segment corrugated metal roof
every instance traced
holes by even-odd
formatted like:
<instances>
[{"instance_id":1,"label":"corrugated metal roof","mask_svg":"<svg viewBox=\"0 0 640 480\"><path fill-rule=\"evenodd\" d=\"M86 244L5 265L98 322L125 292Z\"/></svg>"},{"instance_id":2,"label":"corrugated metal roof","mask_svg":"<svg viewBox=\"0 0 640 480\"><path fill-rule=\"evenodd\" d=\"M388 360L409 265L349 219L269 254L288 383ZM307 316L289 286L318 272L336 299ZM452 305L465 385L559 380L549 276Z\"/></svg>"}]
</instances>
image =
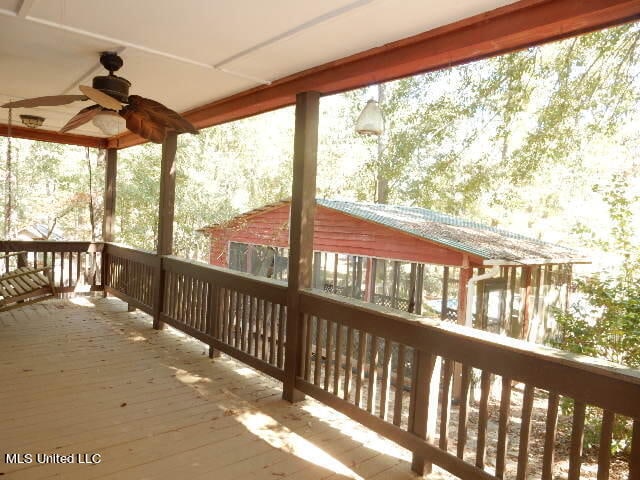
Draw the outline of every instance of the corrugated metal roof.
<instances>
[{"instance_id":1,"label":"corrugated metal roof","mask_svg":"<svg viewBox=\"0 0 640 480\"><path fill-rule=\"evenodd\" d=\"M419 207L404 206L322 199L317 199L317 204L363 220L376 223L409 234L488 260L500 260L517 263L562 263L585 262L584 255L566 246L546 242L470 220ZM240 215L229 221L250 217L290 202L290 200L283 200L253 210ZM222 227L226 224L205 226L201 231Z\"/></svg>"},{"instance_id":2,"label":"corrugated metal roof","mask_svg":"<svg viewBox=\"0 0 640 480\"><path fill-rule=\"evenodd\" d=\"M318 199L318 205L336 210L355 217L387 226L482 258L486 260L526 261L541 260L551 261L556 259L584 261L583 255L565 246L545 242L522 235L493 227L474 221L453 216L420 207L416 207Z\"/></svg>"}]
</instances>

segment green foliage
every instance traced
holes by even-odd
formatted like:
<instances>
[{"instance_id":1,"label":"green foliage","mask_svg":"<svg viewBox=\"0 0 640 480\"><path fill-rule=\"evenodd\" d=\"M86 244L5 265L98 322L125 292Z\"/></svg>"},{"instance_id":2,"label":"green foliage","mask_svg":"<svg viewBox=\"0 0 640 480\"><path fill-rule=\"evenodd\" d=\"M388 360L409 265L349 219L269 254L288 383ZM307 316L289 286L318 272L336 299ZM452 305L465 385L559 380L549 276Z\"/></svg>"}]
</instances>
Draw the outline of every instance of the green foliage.
<instances>
[{"instance_id":1,"label":"green foliage","mask_svg":"<svg viewBox=\"0 0 640 480\"><path fill-rule=\"evenodd\" d=\"M634 282L627 282L616 280L607 280L591 279L578 282L579 288L586 296L586 305L576 305L567 313L558 312L557 319L559 328L558 339L553 342L555 346L573 352L606 359L629 367L640 368L640 285Z\"/></svg>"},{"instance_id":2,"label":"green foliage","mask_svg":"<svg viewBox=\"0 0 640 480\"><path fill-rule=\"evenodd\" d=\"M586 295L587 303L582 306L575 306L568 312L555 312L558 325L558 336L551 342L554 346L572 352L605 359L633 368L640 368L640 283L617 280L606 280L592 279L585 282L579 282L579 288ZM618 416L615 420L611 450L613 454L628 454L631 443L632 423L630 419ZM585 448L592 448L599 444L602 417L599 409L588 405L585 420ZM572 413L572 403L566 399L561 406L566 413Z\"/></svg>"}]
</instances>

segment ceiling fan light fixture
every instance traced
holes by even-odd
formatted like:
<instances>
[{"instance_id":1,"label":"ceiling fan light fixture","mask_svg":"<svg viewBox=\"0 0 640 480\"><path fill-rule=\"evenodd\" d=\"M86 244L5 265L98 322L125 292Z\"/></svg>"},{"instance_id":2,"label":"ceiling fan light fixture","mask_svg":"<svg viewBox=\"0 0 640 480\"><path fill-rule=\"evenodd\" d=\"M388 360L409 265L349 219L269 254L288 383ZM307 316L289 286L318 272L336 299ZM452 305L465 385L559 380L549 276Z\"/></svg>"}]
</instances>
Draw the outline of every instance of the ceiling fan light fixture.
<instances>
[{"instance_id":1,"label":"ceiling fan light fixture","mask_svg":"<svg viewBox=\"0 0 640 480\"><path fill-rule=\"evenodd\" d=\"M119 114L113 111L103 110L92 119L92 123L102 131L106 136L115 136L126 128L126 122Z\"/></svg>"},{"instance_id":2,"label":"ceiling fan light fixture","mask_svg":"<svg viewBox=\"0 0 640 480\"><path fill-rule=\"evenodd\" d=\"M21 122L28 128L37 128L43 125L45 118L40 116L28 115L22 114L24 115L20 115Z\"/></svg>"},{"instance_id":3,"label":"ceiling fan light fixture","mask_svg":"<svg viewBox=\"0 0 640 480\"><path fill-rule=\"evenodd\" d=\"M371 135L382 135L384 128L384 119L377 101L370 99L360 114L356 121L355 130L358 134Z\"/></svg>"}]
</instances>

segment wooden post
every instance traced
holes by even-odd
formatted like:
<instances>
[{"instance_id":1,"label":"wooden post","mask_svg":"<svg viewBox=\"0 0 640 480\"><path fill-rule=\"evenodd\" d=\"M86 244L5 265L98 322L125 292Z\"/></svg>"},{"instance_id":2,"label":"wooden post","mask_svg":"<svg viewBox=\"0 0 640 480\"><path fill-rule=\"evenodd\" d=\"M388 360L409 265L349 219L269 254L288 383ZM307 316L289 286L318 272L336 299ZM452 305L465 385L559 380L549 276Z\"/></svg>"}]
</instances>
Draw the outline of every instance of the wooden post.
<instances>
[{"instance_id":1,"label":"wooden post","mask_svg":"<svg viewBox=\"0 0 640 480\"><path fill-rule=\"evenodd\" d=\"M472 268L470 267L468 255L464 254L463 257L459 275L458 288L457 319L457 323L460 325L465 325L466 319L466 310L472 306L466 304L468 286L468 282L471 277L472 272ZM462 392L462 369L460 364L456 363L454 370L453 385L453 395L454 401L458 402L460 400Z\"/></svg>"},{"instance_id":2,"label":"wooden post","mask_svg":"<svg viewBox=\"0 0 640 480\"><path fill-rule=\"evenodd\" d=\"M523 269L523 285L521 291L521 300L522 304L521 311L521 316L522 320L520 323L520 328L518 334L520 338L526 340L529 332L531 311L530 304L532 272L530 266L525 266Z\"/></svg>"},{"instance_id":3,"label":"wooden post","mask_svg":"<svg viewBox=\"0 0 640 480\"><path fill-rule=\"evenodd\" d=\"M159 208L158 227L157 256L171 255L173 251L173 230L175 195L176 165L177 136L175 132L168 132L162 146ZM159 259L154 277L153 314L153 328L159 330L163 328L163 323L160 319L162 308L162 297L164 286L164 278L162 268L162 260Z\"/></svg>"},{"instance_id":4,"label":"wooden post","mask_svg":"<svg viewBox=\"0 0 640 480\"><path fill-rule=\"evenodd\" d=\"M442 288L441 310L441 314L440 316L441 320L446 321L448 317L448 298L449 292L448 294L449 280L449 267L445 266L443 269Z\"/></svg>"},{"instance_id":5,"label":"wooden post","mask_svg":"<svg viewBox=\"0 0 640 480\"><path fill-rule=\"evenodd\" d=\"M117 149L106 149L105 179L104 200L104 207L102 237L104 242L115 242L115 227L116 189L117 167ZM108 247L101 252L101 283L104 288L108 280ZM106 290L104 290L102 295L107 296Z\"/></svg>"},{"instance_id":6,"label":"wooden post","mask_svg":"<svg viewBox=\"0 0 640 480\"><path fill-rule=\"evenodd\" d=\"M310 288L312 279L313 241L316 183L319 106L320 93L315 92L305 92L297 95L296 102L293 174L290 226L286 342L285 376L283 388L283 398L291 403L303 399L305 395L295 389L295 381L302 367L301 348L302 314L299 303L299 289Z\"/></svg>"},{"instance_id":7,"label":"wooden post","mask_svg":"<svg viewBox=\"0 0 640 480\"><path fill-rule=\"evenodd\" d=\"M364 300L367 302L373 302L375 291L376 280L375 261L373 257L367 257L366 269L365 276L365 285Z\"/></svg>"},{"instance_id":8,"label":"wooden post","mask_svg":"<svg viewBox=\"0 0 640 480\"><path fill-rule=\"evenodd\" d=\"M117 165L117 149L107 149L106 154L105 180L104 199L103 231L102 236L104 242L111 242L115 241L115 227L116 191Z\"/></svg>"}]
</instances>

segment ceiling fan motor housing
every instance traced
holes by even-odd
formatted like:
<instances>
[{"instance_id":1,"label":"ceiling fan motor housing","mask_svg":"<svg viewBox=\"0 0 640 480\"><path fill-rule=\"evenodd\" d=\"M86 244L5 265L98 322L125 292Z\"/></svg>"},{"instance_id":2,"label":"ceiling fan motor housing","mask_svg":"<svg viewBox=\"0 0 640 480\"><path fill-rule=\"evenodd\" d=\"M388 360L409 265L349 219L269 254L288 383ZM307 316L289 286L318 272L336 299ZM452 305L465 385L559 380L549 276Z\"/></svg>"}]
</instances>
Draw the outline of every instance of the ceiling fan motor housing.
<instances>
[{"instance_id":1,"label":"ceiling fan motor housing","mask_svg":"<svg viewBox=\"0 0 640 480\"><path fill-rule=\"evenodd\" d=\"M109 95L124 103L128 102L128 96L131 83L124 78L113 75L106 76L100 76L94 77L92 84L93 88L97 89L108 95Z\"/></svg>"}]
</instances>

